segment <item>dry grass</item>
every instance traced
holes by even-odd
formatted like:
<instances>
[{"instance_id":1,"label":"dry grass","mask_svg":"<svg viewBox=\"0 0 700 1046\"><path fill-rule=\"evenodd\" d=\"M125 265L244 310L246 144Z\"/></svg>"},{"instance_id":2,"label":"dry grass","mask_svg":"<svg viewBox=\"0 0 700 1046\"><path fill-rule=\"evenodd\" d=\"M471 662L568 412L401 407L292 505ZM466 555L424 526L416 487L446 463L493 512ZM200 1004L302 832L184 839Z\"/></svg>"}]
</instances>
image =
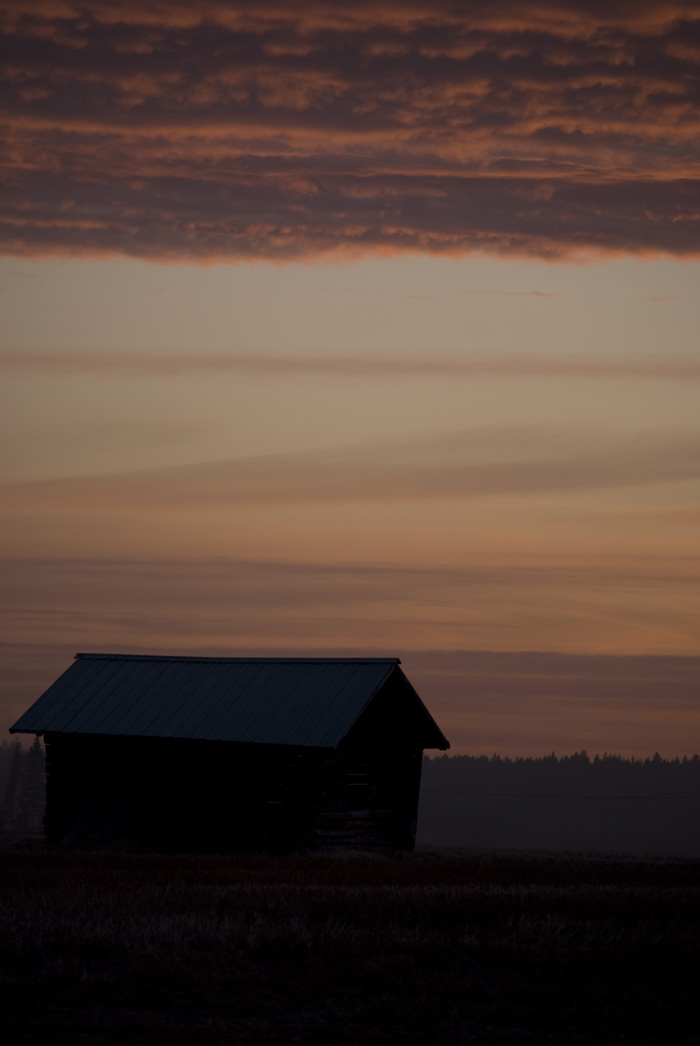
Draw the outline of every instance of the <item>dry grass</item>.
<instances>
[{"instance_id":1,"label":"dry grass","mask_svg":"<svg viewBox=\"0 0 700 1046\"><path fill-rule=\"evenodd\" d=\"M279 1044L508 1043L700 1043L692 1003L700 994L700 866L697 862L596 859L563 856L422 854L393 859L364 856L268 858L36 853L0 853L0 985L5 999L4 1042L196 1044Z\"/></svg>"}]
</instances>

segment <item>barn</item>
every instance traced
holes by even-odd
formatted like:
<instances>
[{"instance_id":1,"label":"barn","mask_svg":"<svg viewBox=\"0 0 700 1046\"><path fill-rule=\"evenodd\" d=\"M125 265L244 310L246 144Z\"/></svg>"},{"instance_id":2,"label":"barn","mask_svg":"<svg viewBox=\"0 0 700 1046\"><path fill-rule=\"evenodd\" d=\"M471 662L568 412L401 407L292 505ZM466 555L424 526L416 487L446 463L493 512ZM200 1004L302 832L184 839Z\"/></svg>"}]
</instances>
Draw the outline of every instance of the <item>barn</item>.
<instances>
[{"instance_id":1,"label":"barn","mask_svg":"<svg viewBox=\"0 0 700 1046\"><path fill-rule=\"evenodd\" d=\"M149 655L77 654L73 663L10 729L44 736L47 762L46 834L50 842L132 846L163 851L212 852L263 851L283 853L301 849L411 849L414 844L423 749L448 749L447 741L401 669L399 658L217 658Z\"/></svg>"}]
</instances>

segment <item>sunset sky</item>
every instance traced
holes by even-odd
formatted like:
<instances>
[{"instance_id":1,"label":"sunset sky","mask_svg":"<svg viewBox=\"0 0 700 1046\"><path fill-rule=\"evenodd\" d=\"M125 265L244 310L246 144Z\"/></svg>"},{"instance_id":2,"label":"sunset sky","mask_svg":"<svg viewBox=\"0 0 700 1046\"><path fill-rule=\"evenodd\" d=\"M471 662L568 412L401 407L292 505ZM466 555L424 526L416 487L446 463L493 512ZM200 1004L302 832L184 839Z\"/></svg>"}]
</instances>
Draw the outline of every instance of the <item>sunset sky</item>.
<instances>
[{"instance_id":1,"label":"sunset sky","mask_svg":"<svg viewBox=\"0 0 700 1046\"><path fill-rule=\"evenodd\" d=\"M1 473L0 720L4 730L80 651L397 656L457 752L693 754L700 740L700 1L546 0L231 3L224 0L5 0L0 15L6 83L0 110Z\"/></svg>"}]
</instances>

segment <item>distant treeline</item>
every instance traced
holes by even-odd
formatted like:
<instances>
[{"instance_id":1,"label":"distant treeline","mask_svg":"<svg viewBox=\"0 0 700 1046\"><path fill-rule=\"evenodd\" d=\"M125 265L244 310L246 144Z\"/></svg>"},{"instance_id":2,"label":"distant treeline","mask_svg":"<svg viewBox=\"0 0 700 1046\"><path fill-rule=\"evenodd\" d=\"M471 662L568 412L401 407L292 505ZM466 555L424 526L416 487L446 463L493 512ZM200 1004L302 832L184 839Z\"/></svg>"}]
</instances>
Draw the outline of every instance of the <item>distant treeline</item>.
<instances>
[{"instance_id":1,"label":"distant treeline","mask_svg":"<svg viewBox=\"0 0 700 1046\"><path fill-rule=\"evenodd\" d=\"M424 761L418 836L419 845L463 847L585 851L644 854L649 853L700 856L700 757L664 760L658 754L646 759L625 759L616 755L590 756L583 750L570 756L510 759L497 756L444 756Z\"/></svg>"},{"instance_id":2,"label":"distant treeline","mask_svg":"<svg viewBox=\"0 0 700 1046\"><path fill-rule=\"evenodd\" d=\"M0 832L34 832L41 831L45 805L45 759L43 746L37 736L30 747L24 747L20 741L0 743Z\"/></svg>"}]
</instances>

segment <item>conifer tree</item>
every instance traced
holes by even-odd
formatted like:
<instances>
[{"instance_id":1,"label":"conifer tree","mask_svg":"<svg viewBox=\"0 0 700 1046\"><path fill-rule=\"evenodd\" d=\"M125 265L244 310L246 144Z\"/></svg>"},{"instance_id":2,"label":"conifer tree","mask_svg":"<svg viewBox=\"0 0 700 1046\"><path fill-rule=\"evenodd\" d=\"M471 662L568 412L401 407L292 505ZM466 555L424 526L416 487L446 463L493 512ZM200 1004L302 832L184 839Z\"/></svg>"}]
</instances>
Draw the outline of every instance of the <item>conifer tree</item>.
<instances>
[{"instance_id":1,"label":"conifer tree","mask_svg":"<svg viewBox=\"0 0 700 1046\"><path fill-rule=\"evenodd\" d=\"M45 759L43 747L37 735L25 755L18 803L17 820L17 827L25 831L36 831L42 826L45 804Z\"/></svg>"},{"instance_id":2,"label":"conifer tree","mask_svg":"<svg viewBox=\"0 0 700 1046\"><path fill-rule=\"evenodd\" d=\"M11 830L17 827L20 795L26 755L21 743L17 740L11 745L9 772L1 809L2 817L2 823L4 830Z\"/></svg>"}]
</instances>

